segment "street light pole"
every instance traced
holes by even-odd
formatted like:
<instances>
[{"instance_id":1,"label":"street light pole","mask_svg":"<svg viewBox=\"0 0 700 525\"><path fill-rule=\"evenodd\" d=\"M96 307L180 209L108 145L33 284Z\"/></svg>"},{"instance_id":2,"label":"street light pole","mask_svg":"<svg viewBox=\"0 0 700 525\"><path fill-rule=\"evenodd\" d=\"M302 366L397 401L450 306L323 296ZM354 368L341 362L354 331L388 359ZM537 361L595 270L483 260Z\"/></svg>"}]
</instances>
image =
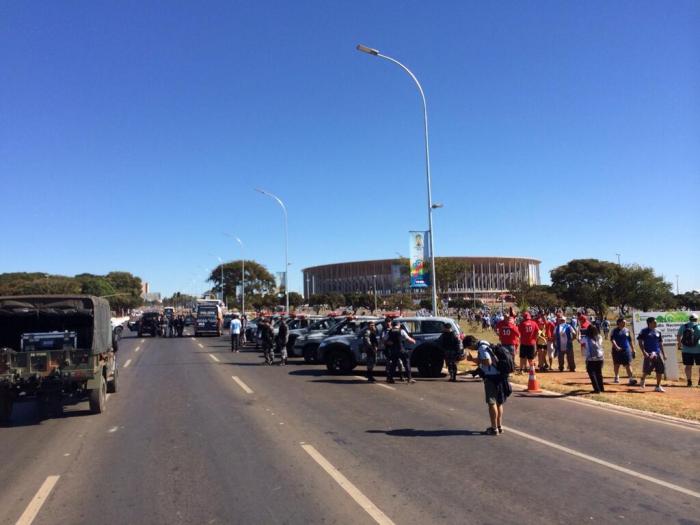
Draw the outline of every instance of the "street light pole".
<instances>
[{"instance_id":1,"label":"street light pole","mask_svg":"<svg viewBox=\"0 0 700 525\"><path fill-rule=\"evenodd\" d=\"M621 265L620 260L620 255L622 254L616 253L618 266L620 266Z\"/></svg>"},{"instance_id":2,"label":"street light pole","mask_svg":"<svg viewBox=\"0 0 700 525\"><path fill-rule=\"evenodd\" d=\"M373 275L373 281L374 301L374 310L376 313L377 309L377 296L376 279L376 275L377 274Z\"/></svg>"},{"instance_id":3,"label":"street light pole","mask_svg":"<svg viewBox=\"0 0 700 525\"><path fill-rule=\"evenodd\" d=\"M233 235L229 233L225 233L223 234L234 239L235 239L241 248L241 253L242 257L241 259L242 267L241 276L242 296L241 311L242 309L241 315L245 315L245 270L244 245L239 237Z\"/></svg>"},{"instance_id":4,"label":"street light pole","mask_svg":"<svg viewBox=\"0 0 700 525\"><path fill-rule=\"evenodd\" d=\"M679 295L679 276L680 275L676 274L676 295Z\"/></svg>"},{"instance_id":5,"label":"street light pole","mask_svg":"<svg viewBox=\"0 0 700 525\"><path fill-rule=\"evenodd\" d=\"M285 250L285 267L284 271L285 281L285 300L286 312L289 313L289 293L288 270L289 263L288 262L288 221L287 208L281 199L275 195L267 191L257 188L255 190L274 199L281 207L283 211L284 217Z\"/></svg>"},{"instance_id":6,"label":"street light pole","mask_svg":"<svg viewBox=\"0 0 700 525\"><path fill-rule=\"evenodd\" d=\"M391 57L381 54L378 50L370 48L359 43L356 47L357 50L389 61L397 65L405 71L411 78L417 87L420 94L423 105L424 129L425 159L425 165L427 188L428 210L429 246L431 265L432 305L433 315L437 315L437 281L435 269L434 242L434 234L432 213L435 206L432 200L432 190L430 164L429 147L428 119L427 106L426 100L422 86L416 77L407 67L397 60Z\"/></svg>"}]
</instances>

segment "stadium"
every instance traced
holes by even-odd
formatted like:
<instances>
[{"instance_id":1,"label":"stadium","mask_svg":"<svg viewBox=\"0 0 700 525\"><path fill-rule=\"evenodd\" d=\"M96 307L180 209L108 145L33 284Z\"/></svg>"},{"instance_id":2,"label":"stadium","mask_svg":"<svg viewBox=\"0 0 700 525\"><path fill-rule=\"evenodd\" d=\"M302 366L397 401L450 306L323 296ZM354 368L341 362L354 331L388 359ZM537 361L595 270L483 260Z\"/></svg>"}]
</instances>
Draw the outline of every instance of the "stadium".
<instances>
[{"instance_id":1,"label":"stadium","mask_svg":"<svg viewBox=\"0 0 700 525\"><path fill-rule=\"evenodd\" d=\"M407 260L396 259L388 259L337 263L311 267L303 269L304 296L308 298L315 294L340 293L368 293L376 289L379 296L409 291L409 271ZM437 292L442 295L464 296L484 298L494 298L523 284L540 285L540 260L520 257L436 257L436 263L443 261L456 263L464 267L464 272L459 272L452 283Z\"/></svg>"}]
</instances>

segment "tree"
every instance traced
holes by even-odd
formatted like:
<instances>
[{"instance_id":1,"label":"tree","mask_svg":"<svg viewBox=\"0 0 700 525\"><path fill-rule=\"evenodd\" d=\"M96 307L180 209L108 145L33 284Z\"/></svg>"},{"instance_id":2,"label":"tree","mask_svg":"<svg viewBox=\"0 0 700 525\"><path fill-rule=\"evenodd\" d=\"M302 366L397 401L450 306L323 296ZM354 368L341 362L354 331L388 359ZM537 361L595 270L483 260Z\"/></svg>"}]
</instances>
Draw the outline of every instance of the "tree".
<instances>
[{"instance_id":1,"label":"tree","mask_svg":"<svg viewBox=\"0 0 700 525\"><path fill-rule=\"evenodd\" d=\"M265 266L253 260L245 260L245 293L246 301L250 304L254 304L248 296L263 295L276 291L276 285L274 277ZM240 259L235 261L223 263L224 275L224 297L234 297L237 287L242 284L242 269L243 263ZM208 281L215 283L211 290L219 293L222 291L221 280L221 264L211 271Z\"/></svg>"},{"instance_id":2,"label":"tree","mask_svg":"<svg viewBox=\"0 0 700 525\"><path fill-rule=\"evenodd\" d=\"M538 285L530 286L525 284L514 291L517 305L520 310L524 310L531 306L538 307L545 310L553 308L560 304L560 301L556 294L553 290L551 286L543 285Z\"/></svg>"},{"instance_id":3,"label":"tree","mask_svg":"<svg viewBox=\"0 0 700 525\"><path fill-rule=\"evenodd\" d=\"M569 262L562 266L556 268L551 271L552 288L559 297L566 301L569 305L590 308L595 312L597 316L604 317L607 309L614 301L614 288L621 267L615 263L593 259L577 259Z\"/></svg>"},{"instance_id":4,"label":"tree","mask_svg":"<svg viewBox=\"0 0 700 525\"><path fill-rule=\"evenodd\" d=\"M302 295L300 293L296 292L289 292L289 301L290 307L295 308L296 308L304 304L304 299ZM284 298L282 298L283 303L284 302Z\"/></svg>"},{"instance_id":5,"label":"tree","mask_svg":"<svg viewBox=\"0 0 700 525\"><path fill-rule=\"evenodd\" d=\"M122 311L137 307L143 304L143 300L141 296L142 287L142 283L141 279L128 272L119 271L108 273L105 277L114 290L114 296L109 298L110 305L112 309Z\"/></svg>"},{"instance_id":6,"label":"tree","mask_svg":"<svg viewBox=\"0 0 700 525\"><path fill-rule=\"evenodd\" d=\"M619 307L621 312L625 312L628 306L648 311L658 307L675 304L671 290L673 284L664 281L663 277L657 276L652 268L647 268L636 265L631 265L622 267L618 267L618 271L613 283L612 298Z\"/></svg>"},{"instance_id":7,"label":"tree","mask_svg":"<svg viewBox=\"0 0 700 525\"><path fill-rule=\"evenodd\" d=\"M464 280L464 276L471 271L471 265L453 258L441 257L435 257L435 263L437 278L437 285L438 293L445 292L450 288L454 287L457 282Z\"/></svg>"},{"instance_id":8,"label":"tree","mask_svg":"<svg viewBox=\"0 0 700 525\"><path fill-rule=\"evenodd\" d=\"M349 293L344 295L345 299L345 304L352 306L354 312L361 308L365 308L369 309L373 308L374 300L372 295L365 293Z\"/></svg>"},{"instance_id":9,"label":"tree","mask_svg":"<svg viewBox=\"0 0 700 525\"><path fill-rule=\"evenodd\" d=\"M330 308L334 310L340 306L345 306L345 298L342 294L333 292L326 295L326 301Z\"/></svg>"},{"instance_id":10,"label":"tree","mask_svg":"<svg viewBox=\"0 0 700 525\"><path fill-rule=\"evenodd\" d=\"M690 291L675 296L677 305L680 307L686 308L690 310L700 310L700 292L696 291Z\"/></svg>"},{"instance_id":11,"label":"tree","mask_svg":"<svg viewBox=\"0 0 700 525\"><path fill-rule=\"evenodd\" d=\"M413 300L410 294L404 293L397 293L389 296L385 298L386 305L388 308L400 310L405 310L413 308L414 306Z\"/></svg>"},{"instance_id":12,"label":"tree","mask_svg":"<svg viewBox=\"0 0 700 525\"><path fill-rule=\"evenodd\" d=\"M309 298L308 303L315 311L317 315L323 307L328 304L328 297L324 294L312 294Z\"/></svg>"},{"instance_id":13,"label":"tree","mask_svg":"<svg viewBox=\"0 0 700 525\"><path fill-rule=\"evenodd\" d=\"M76 276L76 279L80 285L82 294L98 296L99 297L112 296L117 293L117 292L113 286L106 278L98 276L91 276L83 274L85 275Z\"/></svg>"}]
</instances>

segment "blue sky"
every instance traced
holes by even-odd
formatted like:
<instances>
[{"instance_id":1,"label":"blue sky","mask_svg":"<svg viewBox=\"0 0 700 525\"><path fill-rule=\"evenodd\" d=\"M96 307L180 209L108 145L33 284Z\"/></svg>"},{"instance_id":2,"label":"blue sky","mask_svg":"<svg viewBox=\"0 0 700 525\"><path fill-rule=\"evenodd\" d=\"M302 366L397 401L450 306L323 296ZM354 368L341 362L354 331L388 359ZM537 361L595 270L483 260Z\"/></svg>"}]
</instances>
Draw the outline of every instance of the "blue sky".
<instances>
[{"instance_id":1,"label":"blue sky","mask_svg":"<svg viewBox=\"0 0 700 525\"><path fill-rule=\"evenodd\" d=\"M204 288L202 276L218 263L215 257L240 258L240 248L222 232L238 234L246 245L246 257L260 261L274 272L284 269L282 215L275 202L253 191L258 186L277 193L289 206L291 287L301 290L301 268L324 263L389 257L408 251L408 230L427 228L421 104L411 81L397 66L354 50L360 41L402 61L420 78L428 97L434 198L446 206L435 213L436 255L512 255L540 258L545 281L550 269L574 258L592 257L651 266L672 281L680 274L680 290L700 289L697 209L700 172L700 3L694 1L341 2L307 1L147 2L141 1L3 2L0 7L0 163L5 225L0 251L0 270L62 273L133 271L163 293Z\"/></svg>"}]
</instances>

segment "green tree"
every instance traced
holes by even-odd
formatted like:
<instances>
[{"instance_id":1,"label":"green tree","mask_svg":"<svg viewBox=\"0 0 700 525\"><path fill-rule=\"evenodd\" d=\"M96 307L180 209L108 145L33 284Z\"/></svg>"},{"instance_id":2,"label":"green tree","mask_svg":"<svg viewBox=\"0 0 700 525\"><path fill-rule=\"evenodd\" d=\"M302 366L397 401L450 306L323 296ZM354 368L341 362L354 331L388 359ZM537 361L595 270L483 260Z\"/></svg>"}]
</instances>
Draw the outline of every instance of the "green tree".
<instances>
[{"instance_id":1,"label":"green tree","mask_svg":"<svg viewBox=\"0 0 700 525\"><path fill-rule=\"evenodd\" d=\"M647 311L657 308L674 305L675 301L672 292L672 284L664 281L663 277L657 276L652 268L644 267L637 265L628 265L630 266L619 267L613 285L612 298L619 307L621 312L625 312L628 306Z\"/></svg>"},{"instance_id":2,"label":"green tree","mask_svg":"<svg viewBox=\"0 0 700 525\"><path fill-rule=\"evenodd\" d=\"M304 298L300 293L296 292L289 292L289 303L293 310L304 304ZM284 304L285 299L282 297L282 303Z\"/></svg>"},{"instance_id":3,"label":"green tree","mask_svg":"<svg viewBox=\"0 0 700 525\"><path fill-rule=\"evenodd\" d=\"M614 303L614 288L621 267L615 263L593 259L577 259L569 262L562 266L556 268L551 271L552 290L569 305L593 309L597 316L604 317L608 307Z\"/></svg>"},{"instance_id":4,"label":"green tree","mask_svg":"<svg viewBox=\"0 0 700 525\"><path fill-rule=\"evenodd\" d=\"M276 288L274 276L269 272L265 266L253 260L245 260L245 296L247 304L253 304L252 297L256 295L264 295L275 292ZM224 284L223 289L225 297L234 297L237 287L242 284L242 269L243 263L241 259L234 261L223 263L224 273ZM216 293L220 293L222 289L221 282L221 264L211 271L208 281L213 283L212 291ZM264 301L258 301L258 305L264 303Z\"/></svg>"},{"instance_id":5,"label":"green tree","mask_svg":"<svg viewBox=\"0 0 700 525\"><path fill-rule=\"evenodd\" d=\"M451 288L455 288L458 282L463 281L465 277L471 270L471 265L453 258L441 257L436 257L435 260L438 293L442 293L446 292Z\"/></svg>"},{"instance_id":6,"label":"green tree","mask_svg":"<svg viewBox=\"0 0 700 525\"><path fill-rule=\"evenodd\" d=\"M82 294L98 296L99 297L111 296L118 293L112 285L106 278L98 276L88 276L82 275L75 278L78 282L80 286Z\"/></svg>"},{"instance_id":7,"label":"green tree","mask_svg":"<svg viewBox=\"0 0 700 525\"><path fill-rule=\"evenodd\" d=\"M328 306L332 309L336 309L340 306L345 306L345 298L342 294L333 292L334 293L326 294L326 298Z\"/></svg>"},{"instance_id":8,"label":"green tree","mask_svg":"<svg viewBox=\"0 0 700 525\"><path fill-rule=\"evenodd\" d=\"M535 285L533 286L523 285L513 292L516 298L516 303L521 311L531 306L535 306L544 309L548 309L553 308L559 305L561 301L554 291L551 286L545 285Z\"/></svg>"},{"instance_id":9,"label":"green tree","mask_svg":"<svg viewBox=\"0 0 700 525\"><path fill-rule=\"evenodd\" d=\"M690 291L675 296L677 305L681 307L696 311L696 310L700 310L700 292L696 291Z\"/></svg>"},{"instance_id":10,"label":"green tree","mask_svg":"<svg viewBox=\"0 0 700 525\"><path fill-rule=\"evenodd\" d=\"M107 273L105 278L111 285L114 290L114 296L109 298L110 305L113 310L122 311L129 309L135 308L143 304L143 300L141 296L142 282L140 278L128 272L118 271Z\"/></svg>"},{"instance_id":11,"label":"green tree","mask_svg":"<svg viewBox=\"0 0 700 525\"><path fill-rule=\"evenodd\" d=\"M399 293L388 296L385 300L387 307L393 309L401 310L406 310L414 308L414 304L413 299L411 295L407 293Z\"/></svg>"},{"instance_id":12,"label":"green tree","mask_svg":"<svg viewBox=\"0 0 700 525\"><path fill-rule=\"evenodd\" d=\"M315 311L317 315L323 307L328 304L328 297L324 294L312 294L309 298L308 303Z\"/></svg>"}]
</instances>

